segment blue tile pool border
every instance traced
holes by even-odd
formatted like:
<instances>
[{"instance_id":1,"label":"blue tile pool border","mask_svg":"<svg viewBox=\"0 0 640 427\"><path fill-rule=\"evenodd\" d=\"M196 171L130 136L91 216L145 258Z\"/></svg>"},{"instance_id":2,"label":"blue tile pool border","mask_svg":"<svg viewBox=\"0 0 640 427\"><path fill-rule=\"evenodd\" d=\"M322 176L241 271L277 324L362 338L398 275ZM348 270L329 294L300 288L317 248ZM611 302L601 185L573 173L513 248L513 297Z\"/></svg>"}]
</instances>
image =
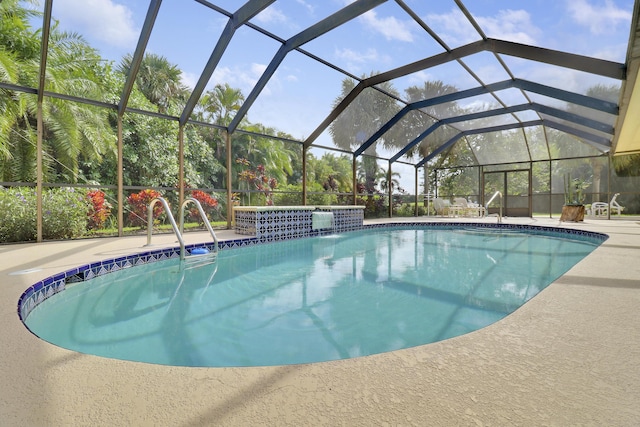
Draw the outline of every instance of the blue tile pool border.
<instances>
[{"instance_id":1,"label":"blue tile pool border","mask_svg":"<svg viewBox=\"0 0 640 427\"><path fill-rule=\"evenodd\" d=\"M17 304L17 311L20 319L23 323L34 308L47 299L56 294L65 290L67 285L81 282L123 269L139 265L180 257L180 247L173 247L142 252L87 264L54 275L37 282L26 289L20 297ZM462 222L444 223L404 222L402 223L385 223L364 225L354 231L373 229L452 229L456 230L473 229L492 229L524 231L543 234L559 237L565 236L600 244L609 238L607 234L569 228L515 224L495 224ZM266 238L245 238L219 241L219 250L226 250L286 240L293 240L301 237L283 238L286 236L270 236ZM184 246L187 253L196 248L208 248L211 252L214 248L214 242L209 242ZM327 230L312 232L308 238L333 233Z\"/></svg>"}]
</instances>

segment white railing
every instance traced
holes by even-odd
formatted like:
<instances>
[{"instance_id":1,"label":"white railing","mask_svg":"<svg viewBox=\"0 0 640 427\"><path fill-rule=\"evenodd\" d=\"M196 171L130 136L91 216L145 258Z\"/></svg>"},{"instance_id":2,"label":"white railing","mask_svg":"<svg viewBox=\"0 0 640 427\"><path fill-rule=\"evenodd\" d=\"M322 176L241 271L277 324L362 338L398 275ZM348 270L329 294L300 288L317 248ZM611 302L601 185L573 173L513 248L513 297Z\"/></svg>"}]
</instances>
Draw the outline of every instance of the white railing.
<instances>
[{"instance_id":1,"label":"white railing","mask_svg":"<svg viewBox=\"0 0 640 427\"><path fill-rule=\"evenodd\" d=\"M499 197L500 205L499 203L498 223L501 223L502 221L503 201L503 197L501 192L500 191L496 191L486 204L485 207L485 211L489 217L488 213L489 205L493 202L496 197Z\"/></svg>"}]
</instances>

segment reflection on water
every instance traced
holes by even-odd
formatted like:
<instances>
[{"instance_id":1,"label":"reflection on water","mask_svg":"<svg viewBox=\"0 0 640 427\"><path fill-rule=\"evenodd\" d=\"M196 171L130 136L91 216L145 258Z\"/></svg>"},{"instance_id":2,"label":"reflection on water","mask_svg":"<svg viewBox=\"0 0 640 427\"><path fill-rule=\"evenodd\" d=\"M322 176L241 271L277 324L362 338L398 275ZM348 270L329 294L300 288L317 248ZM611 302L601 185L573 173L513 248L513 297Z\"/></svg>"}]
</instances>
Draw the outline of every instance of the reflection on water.
<instances>
[{"instance_id":1,"label":"reflection on water","mask_svg":"<svg viewBox=\"0 0 640 427\"><path fill-rule=\"evenodd\" d=\"M122 359L183 366L241 366L303 363L361 356L434 342L470 332L491 324L517 309L595 248L594 243L515 232L428 229L392 230L378 229L374 231L347 233L321 238L295 240L220 252L216 263L186 265L174 260L130 268L72 286L41 304L26 318L29 328L45 340L77 351Z\"/></svg>"}]
</instances>

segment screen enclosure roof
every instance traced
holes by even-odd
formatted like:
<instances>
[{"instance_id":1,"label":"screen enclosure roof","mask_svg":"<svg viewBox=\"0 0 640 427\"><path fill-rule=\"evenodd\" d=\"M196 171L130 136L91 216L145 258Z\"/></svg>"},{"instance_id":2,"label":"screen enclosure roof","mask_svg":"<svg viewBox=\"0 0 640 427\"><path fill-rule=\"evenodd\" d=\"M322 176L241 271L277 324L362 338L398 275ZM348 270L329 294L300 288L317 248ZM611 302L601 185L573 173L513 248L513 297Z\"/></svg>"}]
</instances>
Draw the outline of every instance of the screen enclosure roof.
<instances>
[{"instance_id":1,"label":"screen enclosure roof","mask_svg":"<svg viewBox=\"0 0 640 427\"><path fill-rule=\"evenodd\" d=\"M117 64L129 53L132 62L118 101L109 106L121 112L137 110L130 96L145 53L159 54L178 66L189 95L177 114L168 117L184 125L193 121L204 93L217 85L227 84L242 91L242 101L225 122L212 124L231 133L253 131L256 123L313 149L325 147L419 166L441 164L447 159L449 165L481 165L640 152L640 89L637 84L640 51L637 0L578 0L507 2L484 0L356 0L247 0L159 0L123 2L104 0L98 11L92 2L49 0L41 2L43 46L47 46L47 25L82 34L103 56ZM74 96L47 91L44 96Z\"/></svg>"}]
</instances>

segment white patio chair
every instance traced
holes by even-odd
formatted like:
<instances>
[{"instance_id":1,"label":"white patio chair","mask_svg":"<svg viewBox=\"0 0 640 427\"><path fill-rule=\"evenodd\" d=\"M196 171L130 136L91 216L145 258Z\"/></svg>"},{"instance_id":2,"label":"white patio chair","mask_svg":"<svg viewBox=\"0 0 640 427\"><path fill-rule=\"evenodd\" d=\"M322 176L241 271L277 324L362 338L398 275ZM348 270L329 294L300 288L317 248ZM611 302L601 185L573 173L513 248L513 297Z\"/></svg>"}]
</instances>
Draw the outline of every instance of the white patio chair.
<instances>
[{"instance_id":1,"label":"white patio chair","mask_svg":"<svg viewBox=\"0 0 640 427\"><path fill-rule=\"evenodd\" d=\"M624 209L616 200L620 193L615 193L611 200L609 204L613 214L614 209L619 217Z\"/></svg>"},{"instance_id":2,"label":"white patio chair","mask_svg":"<svg viewBox=\"0 0 640 427\"><path fill-rule=\"evenodd\" d=\"M450 201L439 198L435 198L433 199L432 200L434 209L435 209L437 215L444 216L449 216L450 214Z\"/></svg>"},{"instance_id":3,"label":"white patio chair","mask_svg":"<svg viewBox=\"0 0 640 427\"><path fill-rule=\"evenodd\" d=\"M454 198L454 206L460 206L464 216L471 217L479 217L484 216L485 207L476 204L472 204L468 202L465 198Z\"/></svg>"},{"instance_id":4,"label":"white patio chair","mask_svg":"<svg viewBox=\"0 0 640 427\"><path fill-rule=\"evenodd\" d=\"M609 203L601 202L594 202L591 207L591 212L594 217L599 218L604 218L608 217L610 208L612 213L616 212L619 217L624 209L616 200L620 193L615 193L610 202Z\"/></svg>"}]
</instances>

